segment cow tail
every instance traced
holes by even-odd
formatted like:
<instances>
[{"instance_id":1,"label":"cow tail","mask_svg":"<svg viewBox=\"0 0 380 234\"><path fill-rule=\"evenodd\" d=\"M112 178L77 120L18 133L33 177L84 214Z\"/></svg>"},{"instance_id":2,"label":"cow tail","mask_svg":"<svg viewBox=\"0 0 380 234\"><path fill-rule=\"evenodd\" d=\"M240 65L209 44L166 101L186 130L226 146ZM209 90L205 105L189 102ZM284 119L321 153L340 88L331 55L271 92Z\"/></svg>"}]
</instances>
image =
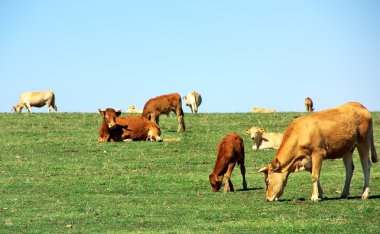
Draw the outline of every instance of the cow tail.
<instances>
[{"instance_id":1,"label":"cow tail","mask_svg":"<svg viewBox=\"0 0 380 234\"><path fill-rule=\"evenodd\" d=\"M52 96L52 100L51 105L52 105L54 110L57 111L57 107L55 103L55 95L53 91Z\"/></svg>"},{"instance_id":2,"label":"cow tail","mask_svg":"<svg viewBox=\"0 0 380 234\"><path fill-rule=\"evenodd\" d=\"M378 159L376 149L374 143L373 129L372 127L371 140L371 159L372 163L374 163L378 162Z\"/></svg>"}]
</instances>

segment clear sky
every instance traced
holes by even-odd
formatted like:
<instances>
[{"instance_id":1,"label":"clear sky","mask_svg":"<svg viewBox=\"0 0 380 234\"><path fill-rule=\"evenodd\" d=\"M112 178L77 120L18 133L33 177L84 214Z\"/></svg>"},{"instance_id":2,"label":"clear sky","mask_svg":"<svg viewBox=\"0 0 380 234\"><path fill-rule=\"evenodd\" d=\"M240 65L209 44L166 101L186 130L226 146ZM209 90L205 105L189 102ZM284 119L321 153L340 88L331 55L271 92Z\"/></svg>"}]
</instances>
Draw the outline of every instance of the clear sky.
<instances>
[{"instance_id":1,"label":"clear sky","mask_svg":"<svg viewBox=\"0 0 380 234\"><path fill-rule=\"evenodd\" d=\"M279 111L304 111L304 98L309 96L313 99L316 110L334 107L349 101L359 101L372 111L380 111L380 0L337 0L243 1L203 0L179 1L109 0L105 1L87 0L24 0L0 0L0 112L9 112L23 91L54 90L56 94L56 103L60 112L96 112L99 108L112 107L126 110L127 105L134 104L141 110L148 99L159 95L174 92L184 95L197 89L204 97L199 112L250 112L253 106L273 108ZM46 106L39 111L47 112ZM183 106L186 113L190 108Z\"/></svg>"}]
</instances>

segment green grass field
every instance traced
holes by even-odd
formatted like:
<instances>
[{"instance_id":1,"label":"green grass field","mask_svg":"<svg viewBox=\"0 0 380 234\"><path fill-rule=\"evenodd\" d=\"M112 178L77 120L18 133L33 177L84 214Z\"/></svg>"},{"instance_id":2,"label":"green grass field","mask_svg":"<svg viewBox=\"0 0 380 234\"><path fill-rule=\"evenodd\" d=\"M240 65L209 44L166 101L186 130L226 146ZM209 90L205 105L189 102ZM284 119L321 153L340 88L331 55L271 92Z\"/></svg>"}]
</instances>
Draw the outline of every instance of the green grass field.
<instances>
[{"instance_id":1,"label":"green grass field","mask_svg":"<svg viewBox=\"0 0 380 234\"><path fill-rule=\"evenodd\" d=\"M356 150L354 156L356 168L351 185L351 199L338 199L344 184L344 168L342 160L324 161L322 170L321 181L327 199L321 202L313 203L309 201L311 194L311 178L308 172L302 172L291 175L281 201L269 203L265 201L265 186L262 174L255 173L258 168L269 163L274 156L276 150L252 151L252 142L243 131L252 126L261 126L270 131L283 131L298 113L253 114L249 113L223 114L185 114L187 133L178 133L175 116L162 116L160 120L163 139L180 137L181 142L160 142L97 143L98 129L102 118L95 113L13 114L3 112L0 116L0 233L107 233L144 232L168 232L269 233L292 233L296 232L317 233L380 233L380 164L373 164L371 173L370 200L360 200L363 182L363 175ZM216 146L227 132L236 132L243 136L245 145L248 191L241 191L242 181L239 168L235 168L232 178L236 193L212 193L208 180L216 158ZM380 157L380 113L373 113L376 147Z\"/></svg>"}]
</instances>

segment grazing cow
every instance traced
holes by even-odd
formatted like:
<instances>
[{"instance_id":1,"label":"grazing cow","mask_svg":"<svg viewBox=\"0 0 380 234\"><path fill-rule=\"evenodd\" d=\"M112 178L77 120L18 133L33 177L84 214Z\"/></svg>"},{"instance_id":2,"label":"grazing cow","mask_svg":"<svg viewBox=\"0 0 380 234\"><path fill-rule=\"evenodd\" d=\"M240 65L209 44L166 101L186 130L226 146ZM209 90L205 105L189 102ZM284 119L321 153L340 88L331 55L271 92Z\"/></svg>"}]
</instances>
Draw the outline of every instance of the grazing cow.
<instances>
[{"instance_id":1,"label":"grazing cow","mask_svg":"<svg viewBox=\"0 0 380 234\"><path fill-rule=\"evenodd\" d=\"M184 98L186 102L186 106L190 106L191 110L192 113L196 113L198 112L198 108L201 104L202 102L202 98L200 93L196 91L194 91L183 97Z\"/></svg>"},{"instance_id":2,"label":"grazing cow","mask_svg":"<svg viewBox=\"0 0 380 234\"><path fill-rule=\"evenodd\" d=\"M99 114L103 117L103 121L100 127L99 132L99 142L106 142L129 141L162 141L160 134L161 134L159 126L143 117L139 116L133 116L119 117L121 113L121 110L115 110L111 108L107 108L106 110L99 110Z\"/></svg>"},{"instance_id":3,"label":"grazing cow","mask_svg":"<svg viewBox=\"0 0 380 234\"><path fill-rule=\"evenodd\" d=\"M244 131L251 136L251 139L255 142L255 146L254 144L252 148L254 151L256 147L257 150L266 149L278 149L280 146L282 141L283 135L282 133L267 133L263 128L253 127Z\"/></svg>"},{"instance_id":4,"label":"grazing cow","mask_svg":"<svg viewBox=\"0 0 380 234\"><path fill-rule=\"evenodd\" d=\"M171 93L173 94L168 94L155 97L148 100L144 106L142 116L159 125L159 115L164 114L168 114L172 112L176 113L178 121L178 127L177 132L185 132L186 129L184 119L184 114L182 108L181 96L177 93Z\"/></svg>"},{"instance_id":5,"label":"grazing cow","mask_svg":"<svg viewBox=\"0 0 380 234\"><path fill-rule=\"evenodd\" d=\"M253 113L273 113L277 111L274 109L267 109L259 107L253 107L252 112Z\"/></svg>"},{"instance_id":6,"label":"grazing cow","mask_svg":"<svg viewBox=\"0 0 380 234\"><path fill-rule=\"evenodd\" d=\"M359 103L352 102L335 108L313 113L309 115L300 117L294 120L286 129L282 143L274 158L269 166L260 168L259 172L265 172L266 192L266 197L267 201L277 200L282 194L290 173L299 170L303 168L311 172L311 175L313 187L311 201L317 201L323 198L323 193L320 183L320 173L323 160L342 158L345 166L346 174L345 184L341 197L343 198L348 197L354 167L352 155L355 148L357 148L359 153L364 176L364 184L363 188L362 199L367 199L369 195L369 183L371 163L369 159L369 150L371 150L371 159L373 163L378 161L376 150L374 146L372 117L369 111Z\"/></svg>"},{"instance_id":7,"label":"grazing cow","mask_svg":"<svg viewBox=\"0 0 380 234\"><path fill-rule=\"evenodd\" d=\"M217 148L217 158L213 172L209 176L209 180L212 187L212 191L215 192L219 191L221 187L223 178L225 174L226 180L224 188L224 192L229 192L227 190L234 191L232 182L230 178L231 174L236 162L240 164L240 168L243 179L243 189L246 190L247 186L245 175L244 156L245 158L244 146L242 137L235 133L227 133L224 137L219 144Z\"/></svg>"},{"instance_id":8,"label":"grazing cow","mask_svg":"<svg viewBox=\"0 0 380 234\"><path fill-rule=\"evenodd\" d=\"M134 105L130 105L127 107L127 111L125 112L130 113L142 113L142 110L140 110L136 109L136 106Z\"/></svg>"},{"instance_id":9,"label":"grazing cow","mask_svg":"<svg viewBox=\"0 0 380 234\"><path fill-rule=\"evenodd\" d=\"M314 110L313 106L313 102L311 98L310 97L306 97L304 102L306 109L306 111L311 112L315 111Z\"/></svg>"},{"instance_id":10,"label":"grazing cow","mask_svg":"<svg viewBox=\"0 0 380 234\"><path fill-rule=\"evenodd\" d=\"M14 106L12 108L16 113L20 113L21 112L23 108L27 108L29 113L33 112L32 111L31 107L40 107L38 108L45 106L46 104L50 113L51 109L52 106L55 111L57 111L57 107L55 104L55 95L53 91L33 92L28 91L30 92L25 92L21 95L18 103Z\"/></svg>"}]
</instances>

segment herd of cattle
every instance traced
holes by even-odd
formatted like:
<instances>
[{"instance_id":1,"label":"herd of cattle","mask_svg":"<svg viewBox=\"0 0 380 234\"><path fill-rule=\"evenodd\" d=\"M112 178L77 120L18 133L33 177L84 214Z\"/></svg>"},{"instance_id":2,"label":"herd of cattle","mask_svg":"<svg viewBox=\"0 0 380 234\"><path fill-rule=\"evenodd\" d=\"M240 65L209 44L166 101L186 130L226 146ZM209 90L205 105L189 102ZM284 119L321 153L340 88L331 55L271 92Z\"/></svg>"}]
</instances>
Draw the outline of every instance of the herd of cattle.
<instances>
[{"instance_id":1,"label":"herd of cattle","mask_svg":"<svg viewBox=\"0 0 380 234\"><path fill-rule=\"evenodd\" d=\"M266 186L266 201L278 200L282 195L290 173L305 170L311 172L312 186L311 201L320 201L323 197L323 191L320 184L320 174L323 160L343 158L346 174L346 178L341 198L349 197L349 190L354 168L352 155L356 147L358 150L364 175L364 183L362 195L362 199L367 199L369 195L369 183L371 163L376 163L378 159L374 143L373 130L373 123L371 114L362 104L355 102L350 102L338 107L325 110L298 117L289 125L283 133L270 133L259 127L253 127L245 131L250 136L254 143L252 148L256 150L269 149L278 149L270 165L258 169L264 174ZM186 128L182 106L182 99L179 93L172 93L149 99L144 106L142 111L136 110L134 105L129 107L129 112L136 113L141 113L141 116L120 116L122 111L109 108L103 110L99 109L99 113L103 118L99 131L98 142L137 141L162 141L159 123L159 115L175 112L178 122L178 132L185 132ZM209 176L209 181L213 192L219 191L225 178L224 192L235 191L231 179L232 170L237 162L243 178L243 190L247 189L245 174L246 170L244 163L245 155L243 138L236 133L227 133L217 147L217 157L213 171ZM54 91L44 92L26 92L22 94L19 101L12 109L16 112L20 112L25 107L31 112L31 106L40 107L46 105L50 112L52 107L57 112ZM193 113L197 113L202 100L200 93L194 91L183 97ZM312 99L307 97L305 101L306 110L310 112L314 111ZM275 110L254 107L254 112L275 112Z\"/></svg>"}]
</instances>

